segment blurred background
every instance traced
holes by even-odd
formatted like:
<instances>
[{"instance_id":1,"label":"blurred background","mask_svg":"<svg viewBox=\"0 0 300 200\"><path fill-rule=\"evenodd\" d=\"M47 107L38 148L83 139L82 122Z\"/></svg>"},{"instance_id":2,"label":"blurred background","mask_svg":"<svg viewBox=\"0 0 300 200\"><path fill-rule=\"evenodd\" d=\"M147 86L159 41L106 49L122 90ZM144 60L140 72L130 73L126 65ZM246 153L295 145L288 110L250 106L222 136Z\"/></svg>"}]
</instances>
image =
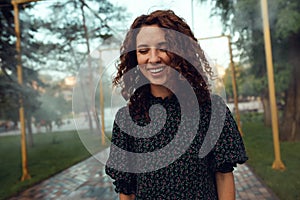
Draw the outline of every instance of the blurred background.
<instances>
[{"instance_id":1,"label":"blurred background","mask_svg":"<svg viewBox=\"0 0 300 200\"><path fill-rule=\"evenodd\" d=\"M133 20L138 16L159 9L171 9L189 24L200 44L206 53L218 76L219 85L215 85L215 91L224 90L224 96L228 106L235 116L249 155L249 164L263 181L282 199L299 199L300 177L298 171L300 160L298 153L300 149L300 78L300 0L268 0L268 17L272 57L266 57L266 32L264 28L261 1L257 0L245 0L235 1L227 0L153 1L81 0L0 0L0 199L4 199L19 192L40 181L45 179L109 146L109 141L114 115L118 106L127 104L110 84L115 71L115 64L118 60L120 45ZM269 77L266 59L272 60L273 79ZM274 84L275 94L270 96L270 81ZM93 133L94 137L84 138L88 133Z\"/></svg>"}]
</instances>

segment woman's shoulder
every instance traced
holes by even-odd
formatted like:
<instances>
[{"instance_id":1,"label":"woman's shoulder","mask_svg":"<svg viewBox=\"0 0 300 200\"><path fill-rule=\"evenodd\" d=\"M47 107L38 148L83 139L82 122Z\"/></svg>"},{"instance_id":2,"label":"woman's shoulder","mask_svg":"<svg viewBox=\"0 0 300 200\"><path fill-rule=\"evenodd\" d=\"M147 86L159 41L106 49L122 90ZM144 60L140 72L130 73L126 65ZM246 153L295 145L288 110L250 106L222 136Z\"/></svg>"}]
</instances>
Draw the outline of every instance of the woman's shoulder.
<instances>
[{"instance_id":1,"label":"woman's shoulder","mask_svg":"<svg viewBox=\"0 0 300 200\"><path fill-rule=\"evenodd\" d=\"M200 108L202 112L210 112L219 111L223 111L227 109L227 105L226 102L222 96L215 94L211 94L209 98L200 105Z\"/></svg>"}]
</instances>

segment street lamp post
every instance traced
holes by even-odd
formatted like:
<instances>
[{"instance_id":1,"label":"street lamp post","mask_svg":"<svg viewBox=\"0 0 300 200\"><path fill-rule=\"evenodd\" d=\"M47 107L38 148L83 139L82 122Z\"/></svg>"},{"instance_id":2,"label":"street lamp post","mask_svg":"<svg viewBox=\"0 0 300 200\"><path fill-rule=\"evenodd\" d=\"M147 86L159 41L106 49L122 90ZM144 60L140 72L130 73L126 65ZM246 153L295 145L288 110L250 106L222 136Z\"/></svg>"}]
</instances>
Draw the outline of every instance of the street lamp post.
<instances>
[{"instance_id":1,"label":"street lamp post","mask_svg":"<svg viewBox=\"0 0 300 200\"><path fill-rule=\"evenodd\" d=\"M231 43L231 36L227 35L221 35L219 36L213 36L204 38L200 38L197 40L202 40L215 39L225 37L228 39L229 54L230 58L230 62L232 77L233 93L234 97L234 101L236 117L237 124L240 134L243 135L243 134L240 121L240 117L238 105L238 97L237 88L236 79L235 68L233 60L232 48Z\"/></svg>"},{"instance_id":2,"label":"street lamp post","mask_svg":"<svg viewBox=\"0 0 300 200\"><path fill-rule=\"evenodd\" d=\"M26 3L35 1L39 1L37 0L11 0L11 4L13 5L14 13L14 21L15 27L16 41L17 61L17 70L18 82L21 86L23 83L22 71L21 50L21 42L20 33L19 16L19 12L18 5L22 3ZM19 111L20 124L21 134L21 145L22 165L22 174L21 181L23 181L31 178L27 167L27 158L26 139L25 120L24 113L23 100L21 95L20 94L19 101L20 106Z\"/></svg>"},{"instance_id":3,"label":"street lamp post","mask_svg":"<svg viewBox=\"0 0 300 200\"><path fill-rule=\"evenodd\" d=\"M283 170L286 168L281 160L280 151L279 135L278 126L278 119L276 101L275 93L274 78L273 68L272 55L271 45L270 32L269 26L268 11L267 0L261 0L261 5L263 21L264 34L265 46L266 59L267 69L268 78L269 94L271 107L272 119L273 141L274 147L275 159L273 163L272 168L278 170Z\"/></svg>"},{"instance_id":4,"label":"street lamp post","mask_svg":"<svg viewBox=\"0 0 300 200\"><path fill-rule=\"evenodd\" d=\"M101 137L102 145L104 145L106 144L105 137L105 125L104 116L105 118L104 109L105 111L104 107L104 103L103 86L102 80L103 72L103 63L100 61L102 61L101 57L102 59L102 52L100 49L99 54L100 54L100 58L99 73L101 77L99 81L100 99L100 105L101 121Z\"/></svg>"},{"instance_id":5,"label":"street lamp post","mask_svg":"<svg viewBox=\"0 0 300 200\"><path fill-rule=\"evenodd\" d=\"M233 95L234 93L234 103L236 110L235 109L236 114L237 124L240 132L242 136L243 134L240 121L240 117L238 105L238 95L237 90L236 77L235 68L233 60L232 48L231 41L231 37L228 35L224 36L227 37L228 41L229 50L230 58L230 63L232 75Z\"/></svg>"}]
</instances>

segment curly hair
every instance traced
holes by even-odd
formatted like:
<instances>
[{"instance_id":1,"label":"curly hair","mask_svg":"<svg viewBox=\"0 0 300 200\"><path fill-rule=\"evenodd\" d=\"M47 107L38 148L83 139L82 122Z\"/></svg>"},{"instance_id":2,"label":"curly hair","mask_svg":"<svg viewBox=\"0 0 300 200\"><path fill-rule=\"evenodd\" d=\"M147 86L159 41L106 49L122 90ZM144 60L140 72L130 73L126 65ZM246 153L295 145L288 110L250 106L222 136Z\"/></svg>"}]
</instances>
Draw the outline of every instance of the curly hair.
<instances>
[{"instance_id":1,"label":"curly hair","mask_svg":"<svg viewBox=\"0 0 300 200\"><path fill-rule=\"evenodd\" d=\"M210 98L209 92L208 75L211 79L213 75L212 69L209 64L200 45L185 20L179 17L172 10L158 10L146 15L142 15L136 18L127 33L120 50L120 60L117 66L117 74L113 81L114 86L120 85L122 89L122 95L126 100L130 99L130 103L136 100L142 101L141 97L145 90L149 90L149 87L138 87L141 81L147 81L145 77L137 70L133 73L126 73L138 66L136 52L136 38L141 27L149 25L157 25L165 31L165 37L169 49L173 50L167 52L171 59L171 63L170 66L176 70L179 74L185 78L193 89L200 103ZM183 80L178 77L178 81ZM182 91L181 93L184 95L184 91Z\"/></svg>"}]
</instances>

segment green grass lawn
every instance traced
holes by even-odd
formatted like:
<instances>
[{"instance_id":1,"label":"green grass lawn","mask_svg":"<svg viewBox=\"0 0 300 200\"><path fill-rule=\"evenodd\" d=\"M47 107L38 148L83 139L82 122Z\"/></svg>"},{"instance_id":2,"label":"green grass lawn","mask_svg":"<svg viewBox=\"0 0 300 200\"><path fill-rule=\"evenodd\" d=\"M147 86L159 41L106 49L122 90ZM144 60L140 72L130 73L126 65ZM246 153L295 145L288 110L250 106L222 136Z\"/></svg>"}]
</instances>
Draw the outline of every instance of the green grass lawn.
<instances>
[{"instance_id":1,"label":"green grass lawn","mask_svg":"<svg viewBox=\"0 0 300 200\"><path fill-rule=\"evenodd\" d=\"M90 154L83 145L76 131L68 131L66 132L45 133L39 134L34 134L34 140L35 144L34 147L28 147L28 167L31 179L23 182L19 181L22 175L20 140L20 136L6 136L0 137L0 199L4 199L11 195L23 190L28 187L67 168L90 156Z\"/></svg>"},{"instance_id":2,"label":"green grass lawn","mask_svg":"<svg viewBox=\"0 0 300 200\"><path fill-rule=\"evenodd\" d=\"M243 126L244 137L243 137L249 158L247 162L254 171L272 190L280 199L285 200L300 200L300 155L300 142L281 142L281 156L282 160L286 167L286 170L282 171L277 171L272 169L272 164L274 160L274 153L272 132L271 128L265 128L262 122L251 122L247 121Z\"/></svg>"}]
</instances>

